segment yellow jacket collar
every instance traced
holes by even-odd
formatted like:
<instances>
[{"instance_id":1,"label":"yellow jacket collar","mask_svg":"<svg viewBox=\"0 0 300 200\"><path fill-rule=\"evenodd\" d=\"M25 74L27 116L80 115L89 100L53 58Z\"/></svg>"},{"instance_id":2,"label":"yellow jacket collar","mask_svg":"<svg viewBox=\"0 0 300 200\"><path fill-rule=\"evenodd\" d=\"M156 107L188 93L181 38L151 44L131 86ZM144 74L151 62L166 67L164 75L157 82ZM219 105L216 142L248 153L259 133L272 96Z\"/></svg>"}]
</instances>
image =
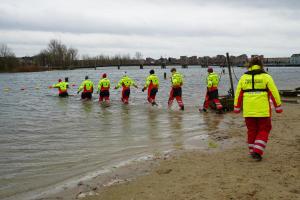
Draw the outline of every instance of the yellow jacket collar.
<instances>
[{"instance_id":1,"label":"yellow jacket collar","mask_svg":"<svg viewBox=\"0 0 300 200\"><path fill-rule=\"evenodd\" d=\"M251 66L248 70L249 71L261 69L261 66L257 65L255 65Z\"/></svg>"}]
</instances>

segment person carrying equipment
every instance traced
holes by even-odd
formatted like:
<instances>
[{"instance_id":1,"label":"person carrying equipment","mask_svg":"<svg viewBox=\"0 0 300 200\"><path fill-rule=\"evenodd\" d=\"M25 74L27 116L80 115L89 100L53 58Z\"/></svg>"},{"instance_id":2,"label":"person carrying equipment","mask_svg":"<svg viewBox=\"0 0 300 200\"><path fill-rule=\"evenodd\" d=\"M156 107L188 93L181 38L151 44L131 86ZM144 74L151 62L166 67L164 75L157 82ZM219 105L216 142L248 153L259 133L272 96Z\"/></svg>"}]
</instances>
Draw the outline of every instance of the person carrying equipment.
<instances>
[{"instance_id":1,"label":"person carrying equipment","mask_svg":"<svg viewBox=\"0 0 300 200\"><path fill-rule=\"evenodd\" d=\"M174 98L176 98L178 104L181 110L184 110L184 105L182 101L182 91L183 79L183 75L177 72L175 68L172 68L171 71L172 75L171 80L171 89L169 98L168 103L168 105L169 109L172 105Z\"/></svg>"},{"instance_id":2,"label":"person carrying equipment","mask_svg":"<svg viewBox=\"0 0 300 200\"><path fill-rule=\"evenodd\" d=\"M107 74L105 73L101 76L103 77L99 80L97 93L99 93L99 102L103 102L104 99L106 103L109 104L109 100L110 92L109 94L110 85L110 81L107 77Z\"/></svg>"},{"instance_id":3,"label":"person carrying equipment","mask_svg":"<svg viewBox=\"0 0 300 200\"><path fill-rule=\"evenodd\" d=\"M83 81L78 89L77 95L78 93L79 95L80 91L82 91L81 95L81 99L86 99L90 100L92 97L93 90L94 85L92 81L91 80L90 81L88 76L85 76L85 80Z\"/></svg>"},{"instance_id":4,"label":"person carrying equipment","mask_svg":"<svg viewBox=\"0 0 300 200\"><path fill-rule=\"evenodd\" d=\"M156 93L158 92L159 84L159 79L155 74L154 70L153 69L149 71L150 75L147 77L146 82L142 91L143 93L148 87L148 99L147 97L148 102L152 104L152 106L157 105L155 101Z\"/></svg>"},{"instance_id":5,"label":"person carrying equipment","mask_svg":"<svg viewBox=\"0 0 300 200\"><path fill-rule=\"evenodd\" d=\"M235 95L234 104L234 112L239 113L243 107L243 115L248 131L248 142L249 152L253 159L260 161L264 152L272 126L271 123L271 110L270 99L271 99L275 108L276 113L282 113L281 102L280 96L277 88L272 78L269 74L264 71L262 61L260 57L253 57L250 62L250 64L246 73L242 75L238 83Z\"/></svg>"},{"instance_id":6,"label":"person carrying equipment","mask_svg":"<svg viewBox=\"0 0 300 200\"><path fill-rule=\"evenodd\" d=\"M64 82L60 79L59 78L58 83L55 84L51 87L54 88L58 88L59 93L59 97L67 97L68 95L67 89L68 87L68 83Z\"/></svg>"},{"instance_id":7,"label":"person carrying equipment","mask_svg":"<svg viewBox=\"0 0 300 200\"><path fill-rule=\"evenodd\" d=\"M202 111L205 112L207 112L207 110L211 102L215 103L218 113L221 113L223 107L218 98L218 92L219 76L217 73L213 72L213 68L209 67L207 71L208 73L208 75L206 81L207 86L207 90L203 107ZM200 108L199 111L201 111Z\"/></svg>"},{"instance_id":8,"label":"person carrying equipment","mask_svg":"<svg viewBox=\"0 0 300 200\"><path fill-rule=\"evenodd\" d=\"M129 100L130 92L130 87L133 86L136 88L138 88L138 87L135 83L133 79L132 79L128 76L127 75L126 71L124 75L121 79L115 88L116 89L120 88L122 85L122 93L121 100L124 104L128 104Z\"/></svg>"}]
</instances>

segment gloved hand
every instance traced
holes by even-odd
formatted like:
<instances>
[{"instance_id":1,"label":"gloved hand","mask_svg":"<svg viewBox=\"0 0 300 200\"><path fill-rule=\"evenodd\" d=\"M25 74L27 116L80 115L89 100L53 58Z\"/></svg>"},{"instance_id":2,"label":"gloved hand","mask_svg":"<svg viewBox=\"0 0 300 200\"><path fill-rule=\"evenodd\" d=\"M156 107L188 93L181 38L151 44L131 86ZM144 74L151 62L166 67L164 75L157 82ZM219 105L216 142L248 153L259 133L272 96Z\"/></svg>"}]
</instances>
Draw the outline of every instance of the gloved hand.
<instances>
[{"instance_id":1,"label":"gloved hand","mask_svg":"<svg viewBox=\"0 0 300 200\"><path fill-rule=\"evenodd\" d=\"M275 108L276 113L282 113L283 111L282 107L280 106Z\"/></svg>"},{"instance_id":2,"label":"gloved hand","mask_svg":"<svg viewBox=\"0 0 300 200\"><path fill-rule=\"evenodd\" d=\"M81 92L77 91L77 95L78 94Z\"/></svg>"},{"instance_id":3,"label":"gloved hand","mask_svg":"<svg viewBox=\"0 0 300 200\"><path fill-rule=\"evenodd\" d=\"M145 88L143 88L142 91L143 93L145 90Z\"/></svg>"},{"instance_id":4,"label":"gloved hand","mask_svg":"<svg viewBox=\"0 0 300 200\"><path fill-rule=\"evenodd\" d=\"M240 113L241 109L239 108L237 108L235 107L233 112L237 114Z\"/></svg>"}]
</instances>

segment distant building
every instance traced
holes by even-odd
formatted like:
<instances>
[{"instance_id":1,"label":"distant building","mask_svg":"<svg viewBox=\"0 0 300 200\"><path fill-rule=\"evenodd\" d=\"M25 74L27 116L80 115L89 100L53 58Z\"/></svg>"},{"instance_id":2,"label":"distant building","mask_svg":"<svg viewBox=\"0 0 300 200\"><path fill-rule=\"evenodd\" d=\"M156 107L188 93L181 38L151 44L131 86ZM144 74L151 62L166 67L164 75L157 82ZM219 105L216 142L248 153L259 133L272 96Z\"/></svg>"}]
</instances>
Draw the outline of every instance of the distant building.
<instances>
[{"instance_id":1,"label":"distant building","mask_svg":"<svg viewBox=\"0 0 300 200\"><path fill-rule=\"evenodd\" d=\"M199 64L198 61L197 56L192 56L188 58L188 64L194 65Z\"/></svg>"},{"instance_id":2,"label":"distant building","mask_svg":"<svg viewBox=\"0 0 300 200\"><path fill-rule=\"evenodd\" d=\"M154 64L155 63L155 59L148 57L147 56L145 63L148 64Z\"/></svg>"},{"instance_id":3,"label":"distant building","mask_svg":"<svg viewBox=\"0 0 300 200\"><path fill-rule=\"evenodd\" d=\"M290 64L290 62L291 58L287 57L277 57L275 58L264 58L264 64L275 65L281 65L281 64L285 65Z\"/></svg>"},{"instance_id":4,"label":"distant building","mask_svg":"<svg viewBox=\"0 0 300 200\"><path fill-rule=\"evenodd\" d=\"M290 63L293 64L298 64L296 65L300 64L300 54L293 54L290 59Z\"/></svg>"}]
</instances>

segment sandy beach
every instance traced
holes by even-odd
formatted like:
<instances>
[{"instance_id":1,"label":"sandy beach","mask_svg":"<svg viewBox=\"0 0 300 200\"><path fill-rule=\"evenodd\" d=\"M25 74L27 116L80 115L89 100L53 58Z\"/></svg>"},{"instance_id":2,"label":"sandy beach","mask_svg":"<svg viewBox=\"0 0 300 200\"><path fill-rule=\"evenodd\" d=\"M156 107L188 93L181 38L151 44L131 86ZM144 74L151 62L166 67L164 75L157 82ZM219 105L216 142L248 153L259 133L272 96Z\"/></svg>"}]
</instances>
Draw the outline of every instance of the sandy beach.
<instances>
[{"instance_id":1,"label":"sandy beach","mask_svg":"<svg viewBox=\"0 0 300 200\"><path fill-rule=\"evenodd\" d=\"M242 116L231 113L227 113L235 123L230 130L218 131L211 131L210 136L210 140L204 150L180 151L171 154L161 155L142 163L137 163L118 169L116 172L104 177L98 177L86 183L79 183L76 189L66 191L53 197L44 199L73 199L96 200L137 200L141 199L153 200L212 199L242 199L246 200L261 199L300 199L300 156L299 152L300 148L300 137L299 128L300 110L299 104L287 104L284 105L284 111L281 115L277 114L273 114L273 126L266 152L261 162L254 161L248 154L246 142L246 128ZM205 115L213 115L211 112Z\"/></svg>"}]
</instances>

